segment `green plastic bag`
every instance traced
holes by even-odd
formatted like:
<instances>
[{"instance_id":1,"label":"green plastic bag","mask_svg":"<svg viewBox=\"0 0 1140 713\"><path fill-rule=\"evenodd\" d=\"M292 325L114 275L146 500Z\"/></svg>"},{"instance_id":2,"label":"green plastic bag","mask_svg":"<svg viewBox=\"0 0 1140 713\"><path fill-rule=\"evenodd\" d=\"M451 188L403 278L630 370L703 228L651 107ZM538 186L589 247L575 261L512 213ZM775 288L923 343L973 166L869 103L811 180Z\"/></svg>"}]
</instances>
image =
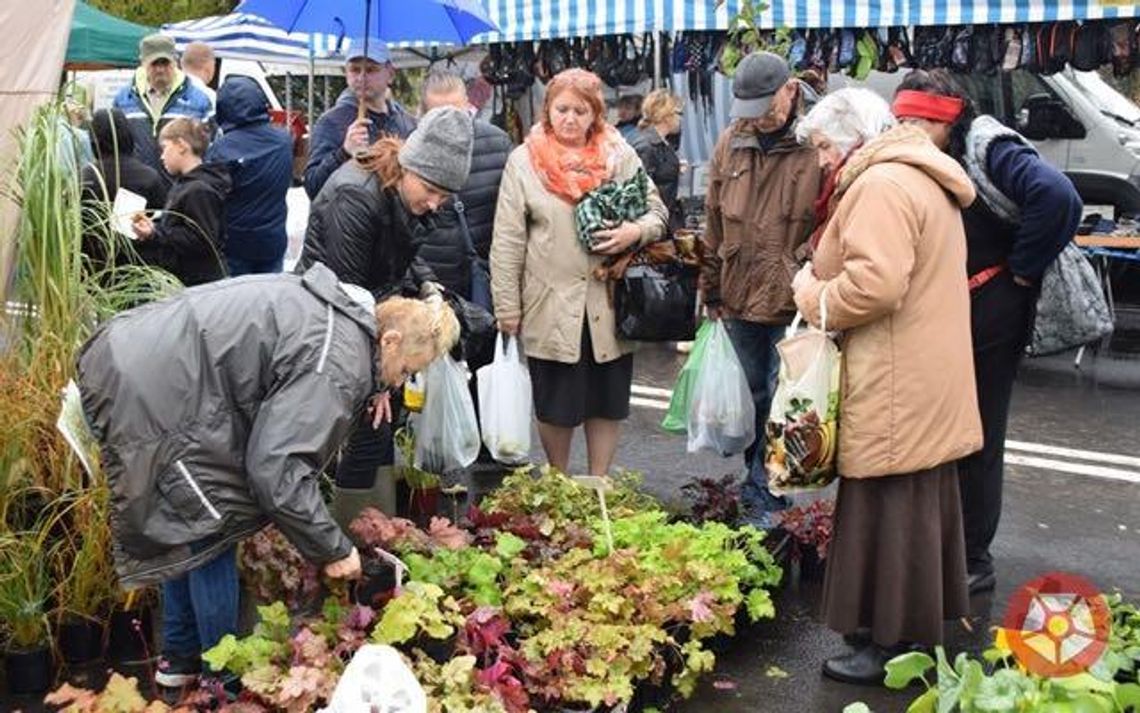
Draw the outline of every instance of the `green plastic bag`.
<instances>
[{"instance_id":1,"label":"green plastic bag","mask_svg":"<svg viewBox=\"0 0 1140 713\"><path fill-rule=\"evenodd\" d=\"M680 372L675 384L667 413L660 426L669 433L686 434L690 407L690 394L708 342L713 330L713 321L705 320L698 329L692 349Z\"/></svg>"}]
</instances>

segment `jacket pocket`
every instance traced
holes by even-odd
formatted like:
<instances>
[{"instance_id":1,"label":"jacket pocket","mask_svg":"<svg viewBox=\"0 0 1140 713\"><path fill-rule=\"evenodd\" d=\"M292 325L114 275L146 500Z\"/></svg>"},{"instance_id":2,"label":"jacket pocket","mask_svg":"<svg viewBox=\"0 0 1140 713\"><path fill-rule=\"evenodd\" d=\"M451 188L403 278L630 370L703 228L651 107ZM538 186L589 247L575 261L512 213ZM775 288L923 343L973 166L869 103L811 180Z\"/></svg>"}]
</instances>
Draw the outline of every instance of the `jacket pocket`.
<instances>
[{"instance_id":1,"label":"jacket pocket","mask_svg":"<svg viewBox=\"0 0 1140 713\"><path fill-rule=\"evenodd\" d=\"M197 478L183 460L179 458L158 478L157 485L160 494L173 515L194 531L203 530L222 519L221 513L210 499Z\"/></svg>"}]
</instances>

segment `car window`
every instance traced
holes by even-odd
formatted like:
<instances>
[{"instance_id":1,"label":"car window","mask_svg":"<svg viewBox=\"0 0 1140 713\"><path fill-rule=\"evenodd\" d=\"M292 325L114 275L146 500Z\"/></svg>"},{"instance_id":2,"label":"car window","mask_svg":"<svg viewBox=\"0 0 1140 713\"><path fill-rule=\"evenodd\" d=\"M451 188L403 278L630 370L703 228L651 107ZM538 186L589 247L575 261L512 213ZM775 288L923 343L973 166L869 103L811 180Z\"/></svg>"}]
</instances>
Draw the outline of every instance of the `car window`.
<instances>
[{"instance_id":1,"label":"car window","mask_svg":"<svg viewBox=\"0 0 1140 713\"><path fill-rule=\"evenodd\" d=\"M1053 98L1057 97L1056 93L1043 81L1039 75L1023 70L1014 70L1010 75L1012 95L1011 100L1014 114L1021 110L1028 98L1035 95L1044 94Z\"/></svg>"}]
</instances>

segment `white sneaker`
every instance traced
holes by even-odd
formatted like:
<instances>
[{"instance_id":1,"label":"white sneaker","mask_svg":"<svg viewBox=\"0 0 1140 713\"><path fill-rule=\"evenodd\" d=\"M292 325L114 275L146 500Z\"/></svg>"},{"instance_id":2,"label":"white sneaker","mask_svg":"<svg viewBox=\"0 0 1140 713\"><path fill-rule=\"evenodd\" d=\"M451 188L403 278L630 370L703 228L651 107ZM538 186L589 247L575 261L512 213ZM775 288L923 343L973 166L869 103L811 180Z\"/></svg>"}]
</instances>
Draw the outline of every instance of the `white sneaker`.
<instances>
[{"instance_id":1,"label":"white sneaker","mask_svg":"<svg viewBox=\"0 0 1140 713\"><path fill-rule=\"evenodd\" d=\"M688 354L692 351L693 345L693 341L686 341L682 342L675 342L675 348L678 353Z\"/></svg>"}]
</instances>

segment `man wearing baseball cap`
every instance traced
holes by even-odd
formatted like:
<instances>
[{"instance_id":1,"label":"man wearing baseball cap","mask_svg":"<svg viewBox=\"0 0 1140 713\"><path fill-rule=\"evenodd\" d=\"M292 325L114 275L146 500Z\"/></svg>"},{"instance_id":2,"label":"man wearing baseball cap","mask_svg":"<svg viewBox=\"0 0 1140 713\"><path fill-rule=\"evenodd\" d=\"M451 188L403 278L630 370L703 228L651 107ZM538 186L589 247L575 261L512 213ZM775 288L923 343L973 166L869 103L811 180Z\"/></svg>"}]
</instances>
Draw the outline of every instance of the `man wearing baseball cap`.
<instances>
[{"instance_id":1,"label":"man wearing baseball cap","mask_svg":"<svg viewBox=\"0 0 1140 713\"><path fill-rule=\"evenodd\" d=\"M309 159L304 172L304 187L310 198L314 198L334 171L351 157L365 149L382 136L391 135L406 139L416 126L415 120L399 103L387 98L388 88L396 73L385 42L375 37L351 39L346 55L345 74L348 86L338 98L336 104L322 115L312 129Z\"/></svg>"},{"instance_id":2,"label":"man wearing baseball cap","mask_svg":"<svg viewBox=\"0 0 1140 713\"><path fill-rule=\"evenodd\" d=\"M815 149L797 143L793 126L804 111L804 92L785 59L769 52L753 52L739 61L733 80L732 123L719 139L710 165L706 204L707 225L701 279L702 296L710 319L723 319L747 377L756 408L756 440L745 452L746 477L742 495L750 523L767 529L775 525L771 513L788 505L768 491L764 458L765 429L779 360L775 347L795 313L790 282L798 269L801 250L813 227L814 204L822 180Z\"/></svg>"},{"instance_id":3,"label":"man wearing baseball cap","mask_svg":"<svg viewBox=\"0 0 1140 713\"><path fill-rule=\"evenodd\" d=\"M136 157L157 170L168 186L172 181L161 160L157 135L171 119L185 117L205 122L212 121L213 109L209 97L192 83L177 67L175 60L175 45L172 39L159 33L142 38L139 48L140 65L131 84L121 90L114 99L113 106L122 111L128 120L134 140L134 150Z\"/></svg>"}]
</instances>

